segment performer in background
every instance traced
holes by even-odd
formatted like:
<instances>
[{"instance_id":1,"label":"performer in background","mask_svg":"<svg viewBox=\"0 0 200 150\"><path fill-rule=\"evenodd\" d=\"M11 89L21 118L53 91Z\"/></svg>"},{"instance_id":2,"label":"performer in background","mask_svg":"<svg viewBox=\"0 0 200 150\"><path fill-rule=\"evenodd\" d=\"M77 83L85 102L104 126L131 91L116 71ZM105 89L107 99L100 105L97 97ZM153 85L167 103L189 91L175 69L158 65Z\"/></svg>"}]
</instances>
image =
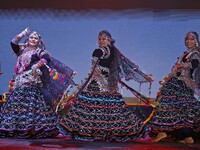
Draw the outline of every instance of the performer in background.
<instances>
[{"instance_id":1,"label":"performer in background","mask_svg":"<svg viewBox=\"0 0 200 150\"><path fill-rule=\"evenodd\" d=\"M27 28L15 37L11 42L11 44L13 51L17 57L17 61L16 66L14 72L14 78L10 81L10 85L9 87L12 92L8 99L4 104L1 109L0 116L0 137L27 138L41 138L52 137L57 136L59 132L57 126L58 118L53 109L54 103L52 102L59 100L66 89L70 84L74 84L71 78L73 74L73 70L72 70L57 60L51 57L47 51L45 50L44 43L42 40L40 35L35 31L30 34L29 28ZM28 40L24 43L19 43L24 36L28 36Z\"/></svg>"},{"instance_id":2,"label":"performer in background","mask_svg":"<svg viewBox=\"0 0 200 150\"><path fill-rule=\"evenodd\" d=\"M199 64L200 60L199 45L199 40L197 32L190 32L186 34L185 41L185 46L187 47L187 51L186 51L180 56L167 77L165 77L161 84L160 92L158 92L157 98L159 105L155 108L155 113L151 121L152 128L154 132L158 133L157 137L154 140L155 143L165 138L169 135L171 135L177 139L181 142L186 143L194 143L193 136L195 132L199 132L200 128L200 102L195 98L194 93L196 93L199 97L200 93L200 68Z\"/></svg>"},{"instance_id":3,"label":"performer in background","mask_svg":"<svg viewBox=\"0 0 200 150\"><path fill-rule=\"evenodd\" d=\"M94 140L113 141L117 141L122 142L139 139L146 131L145 125L147 120L138 115L126 105L123 97L118 91L118 84L120 83L128 88L138 97L139 97L148 103L149 99L144 97L125 84L121 79L124 78L128 81L132 79L136 80L138 82L143 83L147 82L152 83L152 78L148 75L142 72L138 66L132 62L126 57L115 47L114 42L111 35L108 31L104 30L99 33L98 38L98 42L99 48L95 49L92 55L92 66L88 77L86 81L79 89L71 98L67 98L67 102L62 110L66 110L62 114L59 127L61 133L66 136L79 140L94 141Z\"/></svg>"}]
</instances>

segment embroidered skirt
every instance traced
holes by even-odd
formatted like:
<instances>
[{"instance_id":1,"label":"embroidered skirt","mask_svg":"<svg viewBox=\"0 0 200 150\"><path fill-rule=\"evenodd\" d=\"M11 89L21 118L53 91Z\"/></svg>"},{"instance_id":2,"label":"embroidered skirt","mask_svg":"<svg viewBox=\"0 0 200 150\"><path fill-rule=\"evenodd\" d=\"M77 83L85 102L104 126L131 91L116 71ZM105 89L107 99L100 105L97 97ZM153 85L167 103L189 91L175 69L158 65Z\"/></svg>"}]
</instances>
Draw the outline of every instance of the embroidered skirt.
<instances>
[{"instance_id":1,"label":"embroidered skirt","mask_svg":"<svg viewBox=\"0 0 200 150\"><path fill-rule=\"evenodd\" d=\"M49 105L47 105L42 94L39 89L35 86L30 86L26 85L17 88L13 91L4 105L2 106L0 114L0 137L26 138L41 138L52 137L57 136L59 132L57 128L58 119L56 115L52 110Z\"/></svg>"},{"instance_id":2,"label":"embroidered skirt","mask_svg":"<svg viewBox=\"0 0 200 150\"><path fill-rule=\"evenodd\" d=\"M151 126L154 131L173 131L176 129L187 128L191 128L195 131L199 131L200 129L200 103L194 96L194 91L189 88L186 85L183 81L179 80L176 78L172 77L163 87L161 91L161 98L159 101L159 105L155 110L154 116L153 117L151 121Z\"/></svg>"},{"instance_id":3,"label":"embroidered skirt","mask_svg":"<svg viewBox=\"0 0 200 150\"><path fill-rule=\"evenodd\" d=\"M137 117L140 116L136 114L133 109L128 108L124 101L124 100L120 94L114 94L104 93L92 92L94 93L88 92L81 92L76 99L74 99L68 111L65 112L60 120L59 129L62 134L69 137L80 140L92 141L96 140L111 141L115 141L124 142L138 139L146 133L145 123L143 122L142 117Z\"/></svg>"}]
</instances>

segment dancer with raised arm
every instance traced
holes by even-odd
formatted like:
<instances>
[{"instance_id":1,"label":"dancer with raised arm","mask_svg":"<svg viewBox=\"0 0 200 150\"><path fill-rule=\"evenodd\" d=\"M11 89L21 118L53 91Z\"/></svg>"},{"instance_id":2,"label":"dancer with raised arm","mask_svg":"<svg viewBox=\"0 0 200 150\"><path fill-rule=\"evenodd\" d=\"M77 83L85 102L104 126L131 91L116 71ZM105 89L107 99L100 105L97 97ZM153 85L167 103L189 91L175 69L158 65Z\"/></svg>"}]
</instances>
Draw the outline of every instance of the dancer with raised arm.
<instances>
[{"instance_id":1,"label":"dancer with raised arm","mask_svg":"<svg viewBox=\"0 0 200 150\"><path fill-rule=\"evenodd\" d=\"M57 60L51 57L49 53L45 50L44 43L39 33L35 32L30 32L29 28L27 28L19 34L13 39L12 38L11 44L13 51L17 57L17 61L16 66L14 72L14 76L10 83L9 87L11 94L8 99L3 105L1 109L0 116L0 137L25 138L40 138L53 137L58 135L59 133L57 126L58 121L58 117L55 113L53 109L54 103L59 100L67 87L71 84L74 84L71 78L73 74L73 70L63 64ZM20 43L23 37L28 36L28 40L24 43Z\"/></svg>"}]
</instances>

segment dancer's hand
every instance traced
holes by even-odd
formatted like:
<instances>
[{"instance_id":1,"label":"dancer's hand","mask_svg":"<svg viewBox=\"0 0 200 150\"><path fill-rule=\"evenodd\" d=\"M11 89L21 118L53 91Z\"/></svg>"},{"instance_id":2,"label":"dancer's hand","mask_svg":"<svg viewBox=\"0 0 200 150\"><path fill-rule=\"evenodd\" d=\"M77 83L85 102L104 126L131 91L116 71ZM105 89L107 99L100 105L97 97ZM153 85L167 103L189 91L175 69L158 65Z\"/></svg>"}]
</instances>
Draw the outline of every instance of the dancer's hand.
<instances>
[{"instance_id":1,"label":"dancer's hand","mask_svg":"<svg viewBox=\"0 0 200 150\"><path fill-rule=\"evenodd\" d=\"M21 32L24 36L29 36L30 35L30 31L28 26L27 28L23 29L25 30Z\"/></svg>"}]
</instances>

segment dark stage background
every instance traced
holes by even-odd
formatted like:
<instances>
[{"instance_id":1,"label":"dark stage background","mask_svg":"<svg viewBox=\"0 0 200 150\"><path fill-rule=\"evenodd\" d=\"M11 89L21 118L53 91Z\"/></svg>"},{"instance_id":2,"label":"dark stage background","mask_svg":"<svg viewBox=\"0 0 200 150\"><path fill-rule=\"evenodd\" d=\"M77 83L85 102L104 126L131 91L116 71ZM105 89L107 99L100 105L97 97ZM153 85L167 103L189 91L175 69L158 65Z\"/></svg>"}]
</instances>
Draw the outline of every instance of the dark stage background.
<instances>
[{"instance_id":1,"label":"dark stage background","mask_svg":"<svg viewBox=\"0 0 200 150\"><path fill-rule=\"evenodd\" d=\"M16 1L10 0L1 0L0 4L0 8L5 9L13 9L13 8L17 9L26 8L40 9L51 8L56 9L75 10L79 11L81 10L85 10L94 9L98 10L103 9L120 10L129 9L144 9L148 8L153 9L198 9L200 8L200 4L199 0L20 0Z\"/></svg>"}]
</instances>

